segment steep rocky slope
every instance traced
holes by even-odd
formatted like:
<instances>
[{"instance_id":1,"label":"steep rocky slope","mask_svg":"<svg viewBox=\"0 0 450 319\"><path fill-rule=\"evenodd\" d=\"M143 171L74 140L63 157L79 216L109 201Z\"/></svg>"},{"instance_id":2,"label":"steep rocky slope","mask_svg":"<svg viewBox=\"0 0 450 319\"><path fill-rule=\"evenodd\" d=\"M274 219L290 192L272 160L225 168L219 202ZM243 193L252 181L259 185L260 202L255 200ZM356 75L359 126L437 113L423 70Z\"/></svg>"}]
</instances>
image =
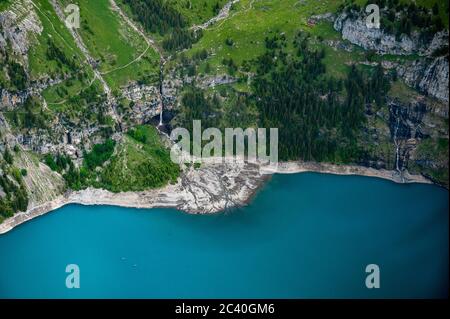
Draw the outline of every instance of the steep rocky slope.
<instances>
[{"instance_id":1,"label":"steep rocky slope","mask_svg":"<svg viewBox=\"0 0 450 319\"><path fill-rule=\"evenodd\" d=\"M425 37L416 27L406 34L384 29L368 29L365 24L365 13L361 10L346 10L344 6L334 13L337 2L325 0L318 5L313 1L221 1L224 10L217 10L217 16L204 20L197 26L190 24L183 28L196 33L200 41L190 48L171 51L164 49L165 40L178 40L173 30L163 35L145 29L137 14L132 14L127 2L103 0L99 3L78 1L84 11L94 6L113 19L119 37L114 42L116 53L112 49L101 24L96 25L95 15L82 18L82 28L76 31L65 28L63 8L69 0L16 0L3 3L0 17L0 153L10 150L14 155L13 164L8 165L8 179L16 180L10 171L23 170L23 185L26 189L30 208L60 198L70 185L82 188L101 184L103 172L111 172L111 159L95 152L95 146L103 151L107 141L115 141L112 159L129 139L126 133L141 124L157 124L163 107L163 119L169 130L187 109L182 101L187 92L198 90L213 107L214 112L204 111L206 118L214 120L220 112L234 127L248 123L258 126L258 114L255 110L252 84L257 71L254 63L266 49L281 50L276 41L284 38L287 57L298 54L291 46L299 30L309 38L311 47L323 51L326 70L324 77L344 79L353 64L370 76L379 64L392 86L383 105L366 101L362 107L366 122L359 133L357 143L363 146L364 156L349 164L390 171L397 181L411 174L420 174L439 184L448 185L448 79L448 29L431 32ZM177 203L177 207L193 211L202 211L202 207L212 207L211 211L234 205L242 199L240 191L251 194L259 184L260 177L253 168L243 172L242 180L237 170L228 181L223 172L231 170L225 167L203 168L184 170L176 186L193 203ZM127 156L136 161L138 151L147 142L136 135L134 147ZM136 65L141 62L157 72L150 74L140 74ZM93 158L94 164L87 170L86 157ZM242 21L247 14L251 22L251 27ZM89 186L79 181L84 178L92 182ZM0 197L6 198L5 189L0 189ZM322 94L320 100L326 100L330 94ZM382 9L382 14L388 14L388 9ZM130 168L125 164L122 173ZM393 20L402 18L400 13ZM126 157L123 163L131 163ZM339 101L346 98L341 94Z\"/></svg>"},{"instance_id":2,"label":"steep rocky slope","mask_svg":"<svg viewBox=\"0 0 450 319\"><path fill-rule=\"evenodd\" d=\"M19 1L15 1L7 10L0 12L0 48L4 48L10 45L11 53L16 55L26 63L28 58L28 52L33 41L36 41L36 35L40 35L43 30L42 24L36 12L32 8L32 1L28 0L23 0Z\"/></svg>"},{"instance_id":3,"label":"steep rocky slope","mask_svg":"<svg viewBox=\"0 0 450 319\"><path fill-rule=\"evenodd\" d=\"M411 35L401 34L399 37L380 28L368 28L366 25L366 15L360 12L353 12L349 13L345 11L338 16L334 22L334 28L338 31L342 33L342 38L367 50L372 50L381 55L416 55L420 57L397 67L398 73L410 87L419 89L422 92L446 102L449 101L448 91L449 75L448 48L449 35L448 30L443 30L435 34L431 41L422 40L418 31L414 31ZM441 55L436 57L437 54Z\"/></svg>"},{"instance_id":4,"label":"steep rocky slope","mask_svg":"<svg viewBox=\"0 0 450 319\"><path fill-rule=\"evenodd\" d=\"M449 89L448 85L449 81L449 66L448 55L435 58L426 57L405 63L404 65L399 65L397 68L398 75L403 78L406 84L413 88L417 88L421 92L445 102L449 102Z\"/></svg>"}]
</instances>

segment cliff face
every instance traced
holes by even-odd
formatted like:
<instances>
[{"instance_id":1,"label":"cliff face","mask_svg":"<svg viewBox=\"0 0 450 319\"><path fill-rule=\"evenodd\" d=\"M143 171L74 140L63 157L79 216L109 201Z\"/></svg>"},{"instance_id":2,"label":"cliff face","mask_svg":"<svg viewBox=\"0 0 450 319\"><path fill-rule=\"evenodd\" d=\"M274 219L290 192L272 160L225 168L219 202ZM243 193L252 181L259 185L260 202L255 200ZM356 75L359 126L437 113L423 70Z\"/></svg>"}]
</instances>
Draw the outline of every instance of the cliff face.
<instances>
[{"instance_id":1,"label":"cliff face","mask_svg":"<svg viewBox=\"0 0 450 319\"><path fill-rule=\"evenodd\" d=\"M395 158L393 168L401 172L407 170L414 173L420 173L440 184L448 185L448 176L443 175L448 169L448 127L446 124L447 119L440 117L441 110L421 96L413 100L412 98L409 102L388 98L388 105L389 115L388 122L390 137L394 144ZM447 147L445 147L445 141L447 141Z\"/></svg>"},{"instance_id":2,"label":"cliff face","mask_svg":"<svg viewBox=\"0 0 450 319\"><path fill-rule=\"evenodd\" d=\"M397 69L398 75L404 79L405 83L411 87L415 88L422 92L441 100L447 102L449 101L448 82L449 84L449 68L448 57L440 57L433 59L424 59L416 60L405 65L400 65Z\"/></svg>"},{"instance_id":3,"label":"cliff face","mask_svg":"<svg viewBox=\"0 0 450 319\"><path fill-rule=\"evenodd\" d=\"M334 20L334 29L342 34L342 38L367 50L373 50L381 55L389 54L396 55L406 55L417 54L421 56L431 56L437 50L447 45L449 35L448 30L441 31L435 34L431 42L421 41L418 32L414 32L409 36L403 33L398 40L393 34L386 33L382 28L367 28L365 19L366 17L358 13L354 13L353 15L343 12Z\"/></svg>"},{"instance_id":4,"label":"cliff face","mask_svg":"<svg viewBox=\"0 0 450 319\"><path fill-rule=\"evenodd\" d=\"M367 28L364 16L358 14L356 17L343 12L335 20L334 25L334 29L342 33L342 38L367 50L372 50L381 55L389 54L396 55L419 55L420 58L397 67L397 72L403 79L407 85L418 90L423 93L431 96L445 102L449 102L448 89L449 76L448 53L442 53L447 55L434 57L435 52L448 48L448 40L449 34L447 30L436 33L430 43L421 41L417 32L413 32L411 36L402 34L398 40L394 35L385 33L382 29L371 28Z\"/></svg>"},{"instance_id":5,"label":"cliff face","mask_svg":"<svg viewBox=\"0 0 450 319\"><path fill-rule=\"evenodd\" d=\"M371 28L367 28L365 20L365 17L361 16L354 18L346 13L341 13L336 19L334 23L334 29L342 33L342 38L367 50L373 50L380 54L386 54L407 55L415 53L419 51L425 51L419 46L418 36L409 37L403 34L398 42L395 36L384 33L382 29Z\"/></svg>"}]
</instances>

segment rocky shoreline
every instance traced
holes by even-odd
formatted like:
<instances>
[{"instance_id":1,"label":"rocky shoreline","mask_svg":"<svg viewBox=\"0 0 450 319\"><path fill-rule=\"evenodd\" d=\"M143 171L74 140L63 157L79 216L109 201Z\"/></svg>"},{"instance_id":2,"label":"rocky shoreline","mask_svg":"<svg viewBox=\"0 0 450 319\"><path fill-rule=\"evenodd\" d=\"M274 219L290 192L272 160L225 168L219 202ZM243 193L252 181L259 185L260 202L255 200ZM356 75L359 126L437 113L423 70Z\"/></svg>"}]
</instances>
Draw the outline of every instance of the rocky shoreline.
<instances>
[{"instance_id":1,"label":"rocky shoreline","mask_svg":"<svg viewBox=\"0 0 450 319\"><path fill-rule=\"evenodd\" d=\"M396 183L418 183L433 184L433 182L421 175L412 175L407 171L403 171L401 175L398 171L393 170L377 169L368 167L353 165L339 165L326 163L306 162L287 162L278 164L278 170L274 173L285 174L311 172L315 172L327 174L342 175L355 175L379 178L389 180Z\"/></svg>"},{"instance_id":2,"label":"rocky shoreline","mask_svg":"<svg viewBox=\"0 0 450 319\"><path fill-rule=\"evenodd\" d=\"M0 225L0 234L6 233L22 223L62 207L69 204L94 205L106 205L144 209L161 207L168 208L173 208L194 214L208 214L220 212L230 208L247 205L268 178L274 174L289 174L309 172L343 175L356 175L374 177L385 179L398 183L433 183L421 175L412 175L405 171L401 176L397 171L381 170L359 166L341 165L307 162L287 162L279 164L275 170L264 169L254 164L203 164L199 169L191 168L184 172L176 184L166 186L160 189L150 190L139 192L133 192L113 193L106 190L90 188L80 191L69 191L53 200L37 206L29 208L27 212L21 212L5 220Z\"/></svg>"}]
</instances>

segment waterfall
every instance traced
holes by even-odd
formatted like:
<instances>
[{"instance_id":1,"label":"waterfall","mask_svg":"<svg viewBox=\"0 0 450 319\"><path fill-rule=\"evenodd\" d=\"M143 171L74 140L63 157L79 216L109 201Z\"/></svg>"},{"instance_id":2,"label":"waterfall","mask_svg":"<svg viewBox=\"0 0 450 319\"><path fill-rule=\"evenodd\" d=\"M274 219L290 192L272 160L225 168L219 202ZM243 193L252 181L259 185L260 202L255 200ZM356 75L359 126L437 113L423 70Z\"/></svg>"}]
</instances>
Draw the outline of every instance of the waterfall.
<instances>
[{"instance_id":1,"label":"waterfall","mask_svg":"<svg viewBox=\"0 0 450 319\"><path fill-rule=\"evenodd\" d=\"M400 120L399 116L397 119L397 123L394 132L394 144L396 148L396 169L400 174L401 172L399 168L399 144L397 140L397 134L400 121Z\"/></svg>"},{"instance_id":2,"label":"waterfall","mask_svg":"<svg viewBox=\"0 0 450 319\"><path fill-rule=\"evenodd\" d=\"M394 131L394 135L393 140L394 138L394 144L396 148L396 169L399 174L401 178L401 181L404 182L403 169L403 162L401 168L399 167L400 155L400 143L398 142L397 135L400 124L400 117L398 114L396 126Z\"/></svg>"},{"instance_id":3,"label":"waterfall","mask_svg":"<svg viewBox=\"0 0 450 319\"><path fill-rule=\"evenodd\" d=\"M163 126L163 114L164 104L163 100L164 96L163 91L163 71L165 62L163 58L161 56L160 67L160 71L159 78L160 78L159 87L160 105L160 107L161 105L159 126Z\"/></svg>"},{"instance_id":4,"label":"waterfall","mask_svg":"<svg viewBox=\"0 0 450 319\"><path fill-rule=\"evenodd\" d=\"M161 102L160 120L159 125L160 126L164 125L163 124L163 105Z\"/></svg>"}]
</instances>

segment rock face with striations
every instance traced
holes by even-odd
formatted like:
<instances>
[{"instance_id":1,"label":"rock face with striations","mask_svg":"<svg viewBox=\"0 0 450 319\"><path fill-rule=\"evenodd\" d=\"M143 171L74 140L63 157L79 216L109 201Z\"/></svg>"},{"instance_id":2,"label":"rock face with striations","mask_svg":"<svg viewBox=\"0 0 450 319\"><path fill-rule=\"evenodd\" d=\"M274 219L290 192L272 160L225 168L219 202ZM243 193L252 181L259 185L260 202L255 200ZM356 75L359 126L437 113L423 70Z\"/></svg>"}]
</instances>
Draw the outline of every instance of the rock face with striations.
<instances>
[{"instance_id":1,"label":"rock face with striations","mask_svg":"<svg viewBox=\"0 0 450 319\"><path fill-rule=\"evenodd\" d=\"M425 154L418 152L421 144L431 140L444 139L448 136L448 128L445 123L445 120L437 121L435 115L437 110L431 105L427 104L423 96L416 99L412 99L408 102L398 100L389 98L387 102L389 110L389 115L388 124L390 133L390 137L396 147L396 169L402 171L406 169L416 172L424 173L432 171L448 170L448 152L446 156L439 153L435 150L425 152ZM442 180L438 181L434 180L439 183L449 183ZM422 159L426 156L426 160Z\"/></svg>"},{"instance_id":2,"label":"rock face with striations","mask_svg":"<svg viewBox=\"0 0 450 319\"><path fill-rule=\"evenodd\" d=\"M447 48L448 51L448 42L449 34L448 30L443 30L435 34L433 38L429 43L425 43L419 40L419 34L414 31L410 37L404 34L398 39L393 35L386 33L382 29L368 28L365 22L365 16L355 12L351 14L343 12L335 19L334 28L338 31L342 33L342 38L367 50L372 50L381 55L387 54L400 55L409 55L416 54L421 57L416 60L397 67L397 71L400 77L402 77L407 85L416 89L425 94L446 102L449 101L448 89L449 75L448 52L440 53L447 56L443 56L435 57L435 52Z\"/></svg>"},{"instance_id":3,"label":"rock face with striations","mask_svg":"<svg viewBox=\"0 0 450 319\"><path fill-rule=\"evenodd\" d=\"M385 54L408 55L421 51L418 39L418 35L414 35L410 37L406 35L401 36L400 40L397 40L395 36L386 33L381 29L367 27L364 16L355 17L344 12L337 17L334 23L334 29L342 33L342 38L367 50L373 50L380 54Z\"/></svg>"},{"instance_id":4,"label":"rock face with striations","mask_svg":"<svg viewBox=\"0 0 450 319\"><path fill-rule=\"evenodd\" d=\"M440 100L447 102L449 101L449 93L448 89L449 79L449 70L448 57L440 57L433 59L421 59L402 65L397 68L398 75L402 77L406 84Z\"/></svg>"}]
</instances>

